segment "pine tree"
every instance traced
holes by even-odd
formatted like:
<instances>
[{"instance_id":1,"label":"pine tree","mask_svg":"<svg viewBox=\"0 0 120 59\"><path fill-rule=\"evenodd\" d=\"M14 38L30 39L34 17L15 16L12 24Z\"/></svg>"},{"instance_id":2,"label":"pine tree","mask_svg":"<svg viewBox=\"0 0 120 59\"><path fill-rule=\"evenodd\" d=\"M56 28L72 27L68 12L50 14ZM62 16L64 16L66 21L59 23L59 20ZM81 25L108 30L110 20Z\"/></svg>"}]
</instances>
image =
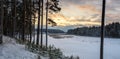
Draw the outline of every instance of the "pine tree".
<instances>
[{"instance_id":1,"label":"pine tree","mask_svg":"<svg viewBox=\"0 0 120 59\"><path fill-rule=\"evenodd\" d=\"M52 19L48 18L48 13L51 12L58 12L62 9L59 7L58 8L59 3L58 5L59 0L47 0L46 5L46 47L47 49L48 41L48 36L47 38L48 32L48 24L51 23L53 25L51 26L56 26L57 25L56 22L55 23ZM53 4L52 5L52 3L53 3Z\"/></svg>"}]
</instances>

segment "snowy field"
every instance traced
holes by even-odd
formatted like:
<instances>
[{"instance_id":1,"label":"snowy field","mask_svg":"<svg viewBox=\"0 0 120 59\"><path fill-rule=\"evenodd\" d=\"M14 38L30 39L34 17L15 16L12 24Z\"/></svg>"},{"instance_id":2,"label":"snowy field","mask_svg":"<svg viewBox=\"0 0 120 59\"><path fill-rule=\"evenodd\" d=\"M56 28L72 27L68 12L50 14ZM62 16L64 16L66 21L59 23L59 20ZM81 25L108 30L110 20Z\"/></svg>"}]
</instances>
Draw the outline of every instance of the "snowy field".
<instances>
[{"instance_id":1,"label":"snowy field","mask_svg":"<svg viewBox=\"0 0 120 59\"><path fill-rule=\"evenodd\" d=\"M98 37L91 37L79 36L69 35L71 36L67 35L59 35L57 39L55 34L55 38L53 34L53 36L49 36L49 45L54 45L56 47L61 49L66 56L71 56L69 55L78 56L81 58L79 59L99 59L100 55L99 50L100 52L100 38ZM110 38L105 38L104 49L104 59L120 59L120 39Z\"/></svg>"}]
</instances>

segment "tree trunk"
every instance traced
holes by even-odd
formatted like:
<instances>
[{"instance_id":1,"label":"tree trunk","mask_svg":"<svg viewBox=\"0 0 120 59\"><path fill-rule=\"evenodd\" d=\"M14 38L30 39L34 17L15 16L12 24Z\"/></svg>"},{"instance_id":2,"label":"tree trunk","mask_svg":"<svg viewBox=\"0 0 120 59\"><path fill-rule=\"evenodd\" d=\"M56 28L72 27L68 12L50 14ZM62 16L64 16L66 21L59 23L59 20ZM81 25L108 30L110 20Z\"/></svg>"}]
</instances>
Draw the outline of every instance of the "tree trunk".
<instances>
[{"instance_id":1,"label":"tree trunk","mask_svg":"<svg viewBox=\"0 0 120 59\"><path fill-rule=\"evenodd\" d=\"M38 11L38 21L37 30L37 34L36 45L39 45L39 36L40 32L39 34L40 30L40 10L41 0L39 0L38 7L39 8Z\"/></svg>"},{"instance_id":2,"label":"tree trunk","mask_svg":"<svg viewBox=\"0 0 120 59\"><path fill-rule=\"evenodd\" d=\"M102 6L102 14L101 27L101 36L100 49L100 59L104 59L104 54L103 56L104 48L104 33L105 27L104 29L105 25L104 22L105 24L105 14L106 4L106 0L103 0L102 3L103 3Z\"/></svg>"},{"instance_id":3,"label":"tree trunk","mask_svg":"<svg viewBox=\"0 0 120 59\"><path fill-rule=\"evenodd\" d=\"M46 11L46 49L48 45L48 0L47 0Z\"/></svg>"},{"instance_id":4,"label":"tree trunk","mask_svg":"<svg viewBox=\"0 0 120 59\"><path fill-rule=\"evenodd\" d=\"M22 28L23 26L22 31L22 39L24 42L25 38L25 21L26 17L25 19L26 15L26 11L25 13L26 9L26 5L25 1L27 0L23 0L23 24Z\"/></svg>"},{"instance_id":5,"label":"tree trunk","mask_svg":"<svg viewBox=\"0 0 120 59\"><path fill-rule=\"evenodd\" d=\"M4 13L3 0L0 1L1 8L1 12L0 13L1 13L0 26L0 44L2 44L3 34L3 23Z\"/></svg>"},{"instance_id":6,"label":"tree trunk","mask_svg":"<svg viewBox=\"0 0 120 59\"><path fill-rule=\"evenodd\" d=\"M30 7L30 44L32 40L32 1L30 0L30 5L29 3Z\"/></svg>"},{"instance_id":7,"label":"tree trunk","mask_svg":"<svg viewBox=\"0 0 120 59\"><path fill-rule=\"evenodd\" d=\"M14 8L14 12L13 23L13 37L15 37L16 27L16 0L14 0L14 5L13 3L14 7L13 10Z\"/></svg>"},{"instance_id":8,"label":"tree trunk","mask_svg":"<svg viewBox=\"0 0 120 59\"><path fill-rule=\"evenodd\" d=\"M43 41L43 11L44 5L43 7L44 1L42 0L41 4L42 2L42 10L41 14L42 12L41 19L41 47L42 49Z\"/></svg>"}]
</instances>

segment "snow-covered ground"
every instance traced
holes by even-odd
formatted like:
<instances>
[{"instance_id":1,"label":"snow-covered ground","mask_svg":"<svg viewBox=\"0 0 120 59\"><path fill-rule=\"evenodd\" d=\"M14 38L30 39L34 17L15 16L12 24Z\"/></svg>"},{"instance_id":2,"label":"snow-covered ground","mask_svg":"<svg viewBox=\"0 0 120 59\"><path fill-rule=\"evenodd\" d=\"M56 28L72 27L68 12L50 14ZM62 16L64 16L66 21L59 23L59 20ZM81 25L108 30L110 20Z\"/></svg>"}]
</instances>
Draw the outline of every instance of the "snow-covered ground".
<instances>
[{"instance_id":1,"label":"snow-covered ground","mask_svg":"<svg viewBox=\"0 0 120 59\"><path fill-rule=\"evenodd\" d=\"M4 35L3 40L4 41L2 45L0 45L0 59L37 59L37 54L32 53L26 50L25 51L25 46L23 45L18 44L14 41L16 40L11 39L13 38L5 37Z\"/></svg>"},{"instance_id":2,"label":"snow-covered ground","mask_svg":"<svg viewBox=\"0 0 120 59\"><path fill-rule=\"evenodd\" d=\"M81 59L99 59L100 55L99 50L100 52L100 38L98 37L91 37L79 36L75 36L73 35L69 38L57 38L59 39L48 36L50 37L48 37L49 41L48 40L49 45L53 44L54 46L61 49L66 56L74 55L75 56L79 56L80 58ZM104 49L104 59L120 59L120 39L110 38L105 38Z\"/></svg>"}]
</instances>

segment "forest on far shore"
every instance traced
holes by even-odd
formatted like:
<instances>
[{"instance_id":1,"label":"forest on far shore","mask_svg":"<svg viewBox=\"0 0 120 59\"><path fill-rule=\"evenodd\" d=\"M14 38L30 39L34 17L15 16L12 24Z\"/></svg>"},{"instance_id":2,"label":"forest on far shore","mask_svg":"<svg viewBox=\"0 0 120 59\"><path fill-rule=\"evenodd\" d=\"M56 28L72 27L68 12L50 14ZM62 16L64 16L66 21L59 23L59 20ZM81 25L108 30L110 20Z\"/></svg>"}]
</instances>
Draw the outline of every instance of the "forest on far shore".
<instances>
[{"instance_id":1,"label":"forest on far shore","mask_svg":"<svg viewBox=\"0 0 120 59\"><path fill-rule=\"evenodd\" d=\"M94 26L92 27L82 27L73 29L69 29L67 32L67 34L70 34L84 36L92 36L99 37L101 32L101 27L99 26ZM105 37L117 38L120 38L120 23L118 22L114 22L116 23L112 23L105 26L105 35L104 33Z\"/></svg>"}]
</instances>

